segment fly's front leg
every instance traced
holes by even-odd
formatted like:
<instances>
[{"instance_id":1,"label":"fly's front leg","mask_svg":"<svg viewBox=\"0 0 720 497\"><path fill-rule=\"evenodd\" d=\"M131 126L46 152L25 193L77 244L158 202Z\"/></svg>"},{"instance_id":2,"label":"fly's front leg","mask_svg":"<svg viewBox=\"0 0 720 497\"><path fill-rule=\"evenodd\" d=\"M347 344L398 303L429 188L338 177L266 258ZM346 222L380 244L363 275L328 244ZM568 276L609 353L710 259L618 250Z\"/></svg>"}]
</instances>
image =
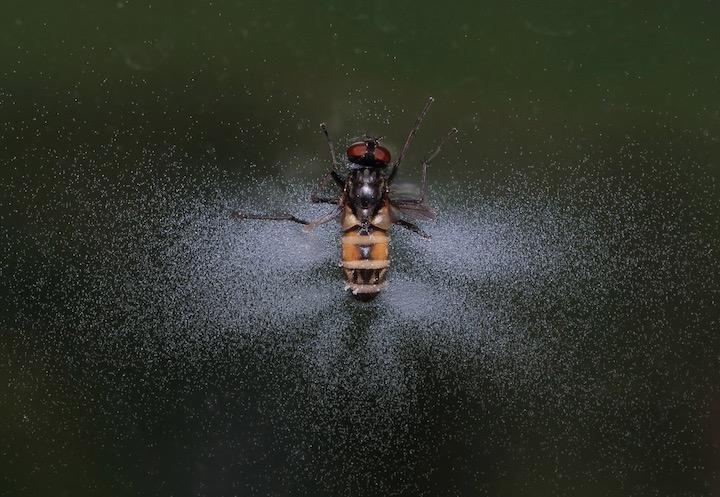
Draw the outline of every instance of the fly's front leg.
<instances>
[{"instance_id":1,"label":"fly's front leg","mask_svg":"<svg viewBox=\"0 0 720 497\"><path fill-rule=\"evenodd\" d=\"M457 128L452 128L445 136L438 145L426 158L422 160L422 172L420 194L420 198L416 199L403 199L404 202L409 203L421 204L424 203L427 189L427 169L431 162L440 152L443 146L447 140L458 132Z\"/></svg>"},{"instance_id":2,"label":"fly's front leg","mask_svg":"<svg viewBox=\"0 0 720 497\"><path fill-rule=\"evenodd\" d=\"M327 142L331 160L331 166L328 172L329 177L341 188L344 188L346 181L337 171L338 165L333 143L330 137L325 123L321 123L320 125ZM338 203L337 199L330 199L313 194L310 200L313 203L331 203L336 204Z\"/></svg>"},{"instance_id":3,"label":"fly's front leg","mask_svg":"<svg viewBox=\"0 0 720 497\"><path fill-rule=\"evenodd\" d=\"M419 227L413 223L400 219L394 222L394 223L407 229L417 234L423 238L427 239L431 239L431 236Z\"/></svg>"},{"instance_id":4,"label":"fly's front leg","mask_svg":"<svg viewBox=\"0 0 720 497\"><path fill-rule=\"evenodd\" d=\"M329 173L330 176L335 182L339 187L343 188L345 184L345 180L337 171L338 167L338 163L336 157L333 143L330 137L325 123L321 123L321 130L322 130L327 142L331 159L331 167Z\"/></svg>"},{"instance_id":5,"label":"fly's front leg","mask_svg":"<svg viewBox=\"0 0 720 497\"><path fill-rule=\"evenodd\" d=\"M434 101L433 97L429 97L428 101L417 118L414 126L411 130L405 142L400 154L395 162L391 171L388 177L388 184L392 183L396 175L403 158L406 154L413 139L417 133L424 118L430 106Z\"/></svg>"}]
</instances>

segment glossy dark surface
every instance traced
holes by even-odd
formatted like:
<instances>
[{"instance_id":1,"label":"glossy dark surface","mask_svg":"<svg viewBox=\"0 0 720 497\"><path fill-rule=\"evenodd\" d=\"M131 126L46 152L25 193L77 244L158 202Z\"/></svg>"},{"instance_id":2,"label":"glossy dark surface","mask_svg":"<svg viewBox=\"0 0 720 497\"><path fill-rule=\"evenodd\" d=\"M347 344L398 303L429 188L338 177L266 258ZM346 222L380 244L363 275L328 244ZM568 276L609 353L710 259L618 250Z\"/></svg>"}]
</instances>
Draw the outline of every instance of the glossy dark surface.
<instances>
[{"instance_id":1,"label":"glossy dark surface","mask_svg":"<svg viewBox=\"0 0 720 497\"><path fill-rule=\"evenodd\" d=\"M720 133L719 5L714 2L357 2L75 2L5 2L0 19L0 186L0 494L17 496L164 495L309 495L711 496L720 493L720 346L718 236ZM333 185L318 180L330 162L319 122L326 122L339 154L364 135L379 136L395 158L428 95L435 101L399 172L398 183L419 183L420 161L454 125L461 130L429 167L429 200L439 219L421 223L433 241L396 229L388 290L366 305L345 297L338 267L338 228L329 224L308 235L298 225L230 221L231 210L321 217L329 207L308 205L310 193L330 194Z\"/></svg>"}]
</instances>

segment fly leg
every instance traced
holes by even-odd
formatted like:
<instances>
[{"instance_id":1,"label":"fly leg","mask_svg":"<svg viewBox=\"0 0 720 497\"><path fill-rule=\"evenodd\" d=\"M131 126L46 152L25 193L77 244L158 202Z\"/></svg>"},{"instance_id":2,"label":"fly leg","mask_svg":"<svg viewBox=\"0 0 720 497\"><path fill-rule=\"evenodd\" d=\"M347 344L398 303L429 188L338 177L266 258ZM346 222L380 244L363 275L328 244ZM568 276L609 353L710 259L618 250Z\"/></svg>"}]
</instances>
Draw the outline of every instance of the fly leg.
<instances>
[{"instance_id":1,"label":"fly leg","mask_svg":"<svg viewBox=\"0 0 720 497\"><path fill-rule=\"evenodd\" d=\"M345 184L345 179L337 172L338 164L336 157L333 143L330 137L325 122L320 125L327 142L332 163L329 173L330 176L340 188L344 188Z\"/></svg>"},{"instance_id":2,"label":"fly leg","mask_svg":"<svg viewBox=\"0 0 720 497\"><path fill-rule=\"evenodd\" d=\"M306 223L304 231L308 232L312 230L316 227L331 221L337 219L341 212L340 206L337 206L333 211L324 216L320 218Z\"/></svg>"},{"instance_id":3,"label":"fly leg","mask_svg":"<svg viewBox=\"0 0 720 497\"><path fill-rule=\"evenodd\" d=\"M445 136L438 145L422 162L423 169L420 193L420 197L416 199L404 199L396 201L393 205L401 211L409 211L417 216L432 217L433 212L424 205L427 187L427 169L430 163L440 152L442 147L449 138L458 132L457 128L452 128ZM416 225L408 221L401 219L396 219L393 223L412 231L425 239L429 239L432 237ZM425 109L418 120L419 122L427 108L427 104Z\"/></svg>"},{"instance_id":4,"label":"fly leg","mask_svg":"<svg viewBox=\"0 0 720 497\"><path fill-rule=\"evenodd\" d=\"M336 207L332 212L320 218L310 221L302 219L290 214L264 215L246 214L238 212L233 212L230 217L237 220L243 220L248 219L253 220L276 221L289 221L305 225L305 231L310 231L316 227L331 221L337 218L341 212L339 207Z\"/></svg>"},{"instance_id":5,"label":"fly leg","mask_svg":"<svg viewBox=\"0 0 720 497\"><path fill-rule=\"evenodd\" d=\"M419 227L413 223L401 219L397 219L394 223L407 229L417 234L423 238L427 239L431 239L431 236Z\"/></svg>"},{"instance_id":6,"label":"fly leg","mask_svg":"<svg viewBox=\"0 0 720 497\"><path fill-rule=\"evenodd\" d=\"M238 212L233 212L230 217L237 220L257 220L280 221L289 221L305 225L311 224L306 220L301 219L289 214L273 215L262 215L246 214Z\"/></svg>"},{"instance_id":7,"label":"fly leg","mask_svg":"<svg viewBox=\"0 0 720 497\"><path fill-rule=\"evenodd\" d=\"M393 169L388 177L388 184L392 183L402 160L419 129L423 119L434 99L433 97L429 97L428 101L417 118L414 126L406 139L404 146L398 158L393 165Z\"/></svg>"},{"instance_id":8,"label":"fly leg","mask_svg":"<svg viewBox=\"0 0 720 497\"><path fill-rule=\"evenodd\" d=\"M443 146L447 140L458 132L457 128L451 128L450 130L441 141L434 151L427 156L422 162L423 169L422 172L421 186L419 203L423 203L425 198L426 192L426 187L427 169L430 163L440 152Z\"/></svg>"},{"instance_id":9,"label":"fly leg","mask_svg":"<svg viewBox=\"0 0 720 497\"><path fill-rule=\"evenodd\" d=\"M403 199L403 203L416 204L423 204L425 198L427 187L427 169L431 162L440 152L443 146L449 138L458 132L457 128L451 128L447 134L443 138L436 148L422 160L422 175L420 193L420 198L416 199Z\"/></svg>"},{"instance_id":10,"label":"fly leg","mask_svg":"<svg viewBox=\"0 0 720 497\"><path fill-rule=\"evenodd\" d=\"M247 219L277 221L289 221L305 225L307 231L311 230L336 218L340 212L339 206L328 215L316 220L308 221L289 214L269 215L255 215L236 212L232 213L231 217L238 220ZM327 141L332 162L329 174L332 179L343 189L345 185L345 181L336 170L337 162L332 141L329 136L325 123L321 123L321 128L325 136ZM338 205L339 201L337 198L320 197L314 194L310 198L312 203L328 203Z\"/></svg>"}]
</instances>

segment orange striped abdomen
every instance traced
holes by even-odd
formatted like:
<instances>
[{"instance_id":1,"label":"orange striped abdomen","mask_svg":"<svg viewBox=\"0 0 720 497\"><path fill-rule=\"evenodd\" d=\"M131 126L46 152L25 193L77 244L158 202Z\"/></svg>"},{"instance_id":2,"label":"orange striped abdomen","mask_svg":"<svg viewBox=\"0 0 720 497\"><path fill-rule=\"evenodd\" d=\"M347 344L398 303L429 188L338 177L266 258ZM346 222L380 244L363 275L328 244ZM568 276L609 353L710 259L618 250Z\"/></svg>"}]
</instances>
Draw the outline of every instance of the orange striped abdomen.
<instances>
[{"instance_id":1,"label":"orange striped abdomen","mask_svg":"<svg viewBox=\"0 0 720 497\"><path fill-rule=\"evenodd\" d=\"M386 286L385 277L389 263L388 236L387 231L375 227L369 233L361 232L360 227L354 227L345 231L342 237L342 266L346 282L346 289L351 290L354 296L360 300L367 301L372 299Z\"/></svg>"}]
</instances>

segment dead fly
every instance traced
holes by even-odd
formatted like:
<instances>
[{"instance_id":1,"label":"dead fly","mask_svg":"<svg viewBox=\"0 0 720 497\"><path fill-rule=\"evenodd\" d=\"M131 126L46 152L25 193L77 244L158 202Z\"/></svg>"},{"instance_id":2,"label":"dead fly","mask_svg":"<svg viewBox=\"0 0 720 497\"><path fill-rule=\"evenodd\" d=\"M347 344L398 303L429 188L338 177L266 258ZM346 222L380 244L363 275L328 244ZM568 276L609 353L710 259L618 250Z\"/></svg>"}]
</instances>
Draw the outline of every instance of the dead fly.
<instances>
[{"instance_id":1,"label":"dead fly","mask_svg":"<svg viewBox=\"0 0 720 497\"><path fill-rule=\"evenodd\" d=\"M386 274L390 263L388 246L390 229L394 224L403 227L425 238L431 237L411 221L417 219L432 219L433 213L425 204L427 167L432 159L438 155L444 142L458 130L452 128L435 150L422 161L422 179L419 198L391 198L391 188L401 162L418 130L433 100L431 96L417 119L405 142L399 158L392 165L389 151L381 143L381 138L368 137L349 146L346 153L348 162L343 173L338 172L338 164L333 145L324 122L321 128L326 137L332 162L329 175L341 190L337 198L311 197L312 203L326 203L337 205L329 214L317 220L307 221L291 215L254 215L235 212L232 216L237 219L248 219L290 221L306 225L306 231L333 220L338 220L342 227L342 267L346 282L346 290L350 290L355 297L363 301L372 300L386 285ZM386 173L387 166L391 166L390 173Z\"/></svg>"}]
</instances>

